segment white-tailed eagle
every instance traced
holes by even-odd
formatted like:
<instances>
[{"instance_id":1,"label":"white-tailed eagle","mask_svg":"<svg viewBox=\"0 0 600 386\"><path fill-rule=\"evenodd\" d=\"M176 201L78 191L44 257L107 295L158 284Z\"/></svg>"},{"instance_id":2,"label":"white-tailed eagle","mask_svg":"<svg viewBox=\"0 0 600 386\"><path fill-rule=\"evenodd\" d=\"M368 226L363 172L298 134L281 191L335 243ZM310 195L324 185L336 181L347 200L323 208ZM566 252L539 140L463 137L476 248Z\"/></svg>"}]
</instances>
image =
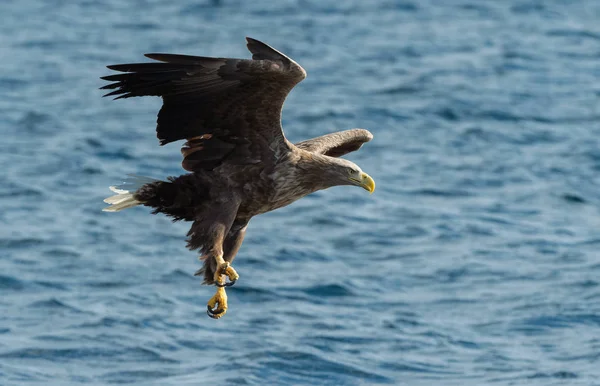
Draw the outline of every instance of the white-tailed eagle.
<instances>
[{"instance_id":1,"label":"white-tailed eagle","mask_svg":"<svg viewBox=\"0 0 600 386\"><path fill-rule=\"evenodd\" d=\"M121 73L101 78L112 83L101 88L114 90L106 95L117 99L141 96L160 96L164 100L158 116L156 132L161 145L180 140L186 140L181 150L183 157L182 167L190 173L160 181L141 177L132 179L123 186L110 188L117 194L104 200L110 205L105 211L114 212L137 205L153 207L153 213L163 213L175 219L193 222L188 234L188 248L200 250L203 267L195 274L203 276L205 284L216 284L216 294L208 301L208 315L218 319L227 311L227 297L225 287L233 284L239 276L230 264L241 246L248 223L252 217L283 207L313 192L339 185L354 185L372 192L376 189L373 179L352 162L338 157L358 149L373 138L367 130L355 129L338 132L293 144L286 139L281 126L281 113L284 100L292 88L306 77L304 69L291 59L262 42L247 37L247 45L253 59L214 58L167 54L145 54L158 62L112 65L107 67Z\"/></svg>"}]
</instances>

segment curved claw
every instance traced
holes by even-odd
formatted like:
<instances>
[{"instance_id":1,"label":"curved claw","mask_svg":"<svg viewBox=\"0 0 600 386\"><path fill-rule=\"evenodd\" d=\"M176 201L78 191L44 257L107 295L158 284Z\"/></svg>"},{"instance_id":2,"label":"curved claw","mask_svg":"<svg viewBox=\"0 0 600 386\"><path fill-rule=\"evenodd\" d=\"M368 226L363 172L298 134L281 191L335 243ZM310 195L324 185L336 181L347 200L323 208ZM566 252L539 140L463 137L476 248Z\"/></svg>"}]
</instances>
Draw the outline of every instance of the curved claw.
<instances>
[{"instance_id":1,"label":"curved claw","mask_svg":"<svg viewBox=\"0 0 600 386\"><path fill-rule=\"evenodd\" d=\"M216 270L214 282L217 287L228 287L233 286L236 282L238 280L239 276L235 270L231 266L229 262L225 262ZM223 282L221 275L226 275L230 282Z\"/></svg>"},{"instance_id":2,"label":"curved claw","mask_svg":"<svg viewBox=\"0 0 600 386\"><path fill-rule=\"evenodd\" d=\"M217 309L213 311L209 304L207 307L207 315L212 318L215 319L219 319L222 313L226 310L217 308Z\"/></svg>"},{"instance_id":3,"label":"curved claw","mask_svg":"<svg viewBox=\"0 0 600 386\"><path fill-rule=\"evenodd\" d=\"M208 301L207 308L207 315L214 319L218 319L225 315L228 307L227 304L227 296L224 288L217 288L215 295Z\"/></svg>"},{"instance_id":4,"label":"curved claw","mask_svg":"<svg viewBox=\"0 0 600 386\"><path fill-rule=\"evenodd\" d=\"M229 282L226 282L222 284L217 282L214 284L218 287L228 287L232 286L236 283L237 279Z\"/></svg>"}]
</instances>

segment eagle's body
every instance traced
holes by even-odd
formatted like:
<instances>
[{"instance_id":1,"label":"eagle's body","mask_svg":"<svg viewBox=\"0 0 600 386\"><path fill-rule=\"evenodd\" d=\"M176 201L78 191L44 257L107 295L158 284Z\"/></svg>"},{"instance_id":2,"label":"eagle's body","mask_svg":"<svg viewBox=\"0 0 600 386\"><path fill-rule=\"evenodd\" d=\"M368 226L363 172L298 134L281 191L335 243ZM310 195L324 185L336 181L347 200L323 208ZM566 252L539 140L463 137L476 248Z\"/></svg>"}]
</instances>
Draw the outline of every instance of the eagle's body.
<instances>
[{"instance_id":1,"label":"eagle's body","mask_svg":"<svg viewBox=\"0 0 600 386\"><path fill-rule=\"evenodd\" d=\"M248 38L248 47L253 54L253 60L213 58L150 53L146 56L164 62L117 65L108 67L125 73L102 78L114 82L102 88L117 89L106 95L119 95L119 98L148 95L161 95L164 102L158 117L157 135L162 145L178 140L187 139L181 150L184 157L182 166L191 173L161 181L143 178L134 181L135 189L110 188L118 194L104 201L113 205L106 211L115 211L141 204L152 207L155 213L163 213L175 219L193 222L188 235L188 248L201 250L204 266L197 274L203 274L205 283L219 286L217 293L209 302L209 315L219 318L227 309L225 289L224 274L234 283L238 276L230 265L242 243L247 225L252 217L283 207L315 191L338 185L355 185L374 191L374 181L353 163L337 157L357 149L373 137L367 130L355 129L327 135L293 145L286 139L281 128L280 117L283 101L293 86L305 77L306 73L298 64L265 44Z\"/></svg>"}]
</instances>

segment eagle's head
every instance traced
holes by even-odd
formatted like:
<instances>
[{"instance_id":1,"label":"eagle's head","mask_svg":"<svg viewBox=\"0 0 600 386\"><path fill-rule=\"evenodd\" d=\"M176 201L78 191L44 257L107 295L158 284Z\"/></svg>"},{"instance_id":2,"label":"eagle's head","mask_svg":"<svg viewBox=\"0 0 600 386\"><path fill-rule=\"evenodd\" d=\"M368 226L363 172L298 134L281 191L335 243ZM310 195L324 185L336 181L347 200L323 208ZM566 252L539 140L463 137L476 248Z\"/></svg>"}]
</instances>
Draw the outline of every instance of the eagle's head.
<instances>
[{"instance_id":1,"label":"eagle's head","mask_svg":"<svg viewBox=\"0 0 600 386\"><path fill-rule=\"evenodd\" d=\"M357 165L354 163L345 159L313 154L311 161L312 164L310 176L312 180L317 181L318 189L324 189L335 186L346 185L352 185L361 187L371 193L375 190L375 181Z\"/></svg>"},{"instance_id":2,"label":"eagle's head","mask_svg":"<svg viewBox=\"0 0 600 386\"><path fill-rule=\"evenodd\" d=\"M335 166L331 169L335 170L338 183L338 185L352 185L361 187L371 193L373 193L375 189L375 182L371 176L361 170L359 166L352 162L341 158L335 158Z\"/></svg>"}]
</instances>

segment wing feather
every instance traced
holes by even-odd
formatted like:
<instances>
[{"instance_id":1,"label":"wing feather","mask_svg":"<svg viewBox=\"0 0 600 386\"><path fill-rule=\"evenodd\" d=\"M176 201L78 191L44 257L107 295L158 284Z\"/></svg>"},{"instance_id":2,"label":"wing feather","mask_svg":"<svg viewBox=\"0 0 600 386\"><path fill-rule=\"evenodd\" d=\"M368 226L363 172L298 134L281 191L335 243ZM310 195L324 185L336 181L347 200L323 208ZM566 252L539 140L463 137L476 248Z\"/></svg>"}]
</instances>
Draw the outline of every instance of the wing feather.
<instances>
[{"instance_id":1,"label":"wing feather","mask_svg":"<svg viewBox=\"0 0 600 386\"><path fill-rule=\"evenodd\" d=\"M332 133L304 141L295 144L295 146L304 150L333 157L339 157L353 151L357 150L365 143L370 141L374 136L369 131L362 129L352 129L348 130Z\"/></svg>"},{"instance_id":2,"label":"wing feather","mask_svg":"<svg viewBox=\"0 0 600 386\"><path fill-rule=\"evenodd\" d=\"M107 68L123 73L110 75L101 78L111 82L101 88L111 91L104 96L112 96L116 99L150 95L161 96L164 101L157 118L157 135L162 145L178 140L204 137L201 141L186 142L187 150L192 146L194 151L188 151L190 159L182 164L186 170L212 169L229 158L235 158L236 163L243 163L245 156L248 163L255 163L257 159L265 161L274 159L272 155L279 148L287 146L281 127L281 110L285 99L293 87L306 77L306 73L298 64L278 51L255 39L247 38L247 45L253 56L253 60L221 58L155 53L145 54L148 58L159 61L155 63L139 63L111 65Z\"/></svg>"}]
</instances>

